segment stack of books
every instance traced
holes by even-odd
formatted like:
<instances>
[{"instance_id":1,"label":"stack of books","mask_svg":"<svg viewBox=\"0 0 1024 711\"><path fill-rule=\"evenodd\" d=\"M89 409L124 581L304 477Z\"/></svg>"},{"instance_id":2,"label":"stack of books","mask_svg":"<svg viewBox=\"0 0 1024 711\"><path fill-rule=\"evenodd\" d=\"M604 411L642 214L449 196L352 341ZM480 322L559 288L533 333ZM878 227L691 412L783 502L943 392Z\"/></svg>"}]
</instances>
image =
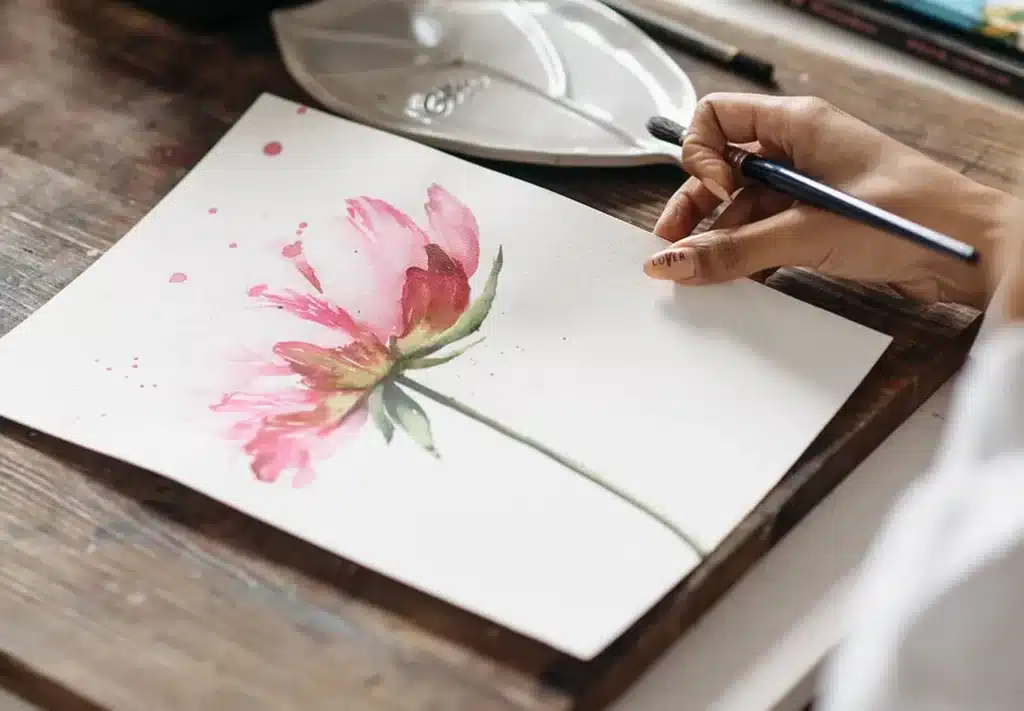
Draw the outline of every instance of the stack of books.
<instances>
[{"instance_id":1,"label":"stack of books","mask_svg":"<svg viewBox=\"0 0 1024 711\"><path fill-rule=\"evenodd\" d=\"M885 44L1020 99L1024 99L1024 2L1006 2L983 0L778 0L785 4L838 26Z\"/></svg>"}]
</instances>

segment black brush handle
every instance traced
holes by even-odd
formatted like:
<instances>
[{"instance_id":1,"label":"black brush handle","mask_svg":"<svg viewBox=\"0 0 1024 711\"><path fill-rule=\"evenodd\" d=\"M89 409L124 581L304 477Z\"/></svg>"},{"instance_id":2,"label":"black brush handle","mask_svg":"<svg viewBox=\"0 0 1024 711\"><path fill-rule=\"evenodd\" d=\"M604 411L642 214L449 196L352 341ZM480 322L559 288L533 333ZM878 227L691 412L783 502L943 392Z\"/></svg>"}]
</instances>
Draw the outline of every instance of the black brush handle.
<instances>
[{"instance_id":1,"label":"black brush handle","mask_svg":"<svg viewBox=\"0 0 1024 711\"><path fill-rule=\"evenodd\" d=\"M726 157L744 177L793 198L798 201L912 241L927 248L947 254L968 262L978 262L978 253L976 248L936 231L872 205L844 192L823 184L789 167L731 146L726 152Z\"/></svg>"}]
</instances>

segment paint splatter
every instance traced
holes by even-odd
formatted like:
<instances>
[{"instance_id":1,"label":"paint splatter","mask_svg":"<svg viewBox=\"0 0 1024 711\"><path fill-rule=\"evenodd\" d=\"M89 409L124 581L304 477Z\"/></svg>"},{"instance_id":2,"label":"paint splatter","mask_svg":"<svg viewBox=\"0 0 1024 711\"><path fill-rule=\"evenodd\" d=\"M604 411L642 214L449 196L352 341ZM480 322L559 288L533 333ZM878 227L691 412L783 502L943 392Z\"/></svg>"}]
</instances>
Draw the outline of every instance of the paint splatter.
<instances>
[{"instance_id":1,"label":"paint splatter","mask_svg":"<svg viewBox=\"0 0 1024 711\"><path fill-rule=\"evenodd\" d=\"M259 297L264 295L268 289L268 284L259 284L250 288L247 293L249 297Z\"/></svg>"},{"instance_id":2,"label":"paint splatter","mask_svg":"<svg viewBox=\"0 0 1024 711\"><path fill-rule=\"evenodd\" d=\"M208 210L208 214L212 215L217 214L218 210L218 208L214 207L210 207Z\"/></svg>"},{"instance_id":3,"label":"paint splatter","mask_svg":"<svg viewBox=\"0 0 1024 711\"><path fill-rule=\"evenodd\" d=\"M136 363L134 365L133 363L131 367L132 369L136 369L138 368L138 364Z\"/></svg>"},{"instance_id":4,"label":"paint splatter","mask_svg":"<svg viewBox=\"0 0 1024 711\"><path fill-rule=\"evenodd\" d=\"M296 113L301 115L307 113L308 109L308 107L304 106L299 106Z\"/></svg>"},{"instance_id":5,"label":"paint splatter","mask_svg":"<svg viewBox=\"0 0 1024 711\"><path fill-rule=\"evenodd\" d=\"M315 271L306 259L304 255L301 241L296 241L285 246L281 252L282 256L293 261L297 269L302 275L319 293L323 293L322 286Z\"/></svg>"},{"instance_id":6,"label":"paint splatter","mask_svg":"<svg viewBox=\"0 0 1024 711\"><path fill-rule=\"evenodd\" d=\"M187 281L187 275L181 272L176 272L171 275L169 279L169 283L181 283Z\"/></svg>"},{"instance_id":7,"label":"paint splatter","mask_svg":"<svg viewBox=\"0 0 1024 711\"><path fill-rule=\"evenodd\" d=\"M113 368L111 367L107 367L105 368L106 372L112 372L113 370Z\"/></svg>"},{"instance_id":8,"label":"paint splatter","mask_svg":"<svg viewBox=\"0 0 1024 711\"><path fill-rule=\"evenodd\" d=\"M268 156L271 157L279 155L282 151L283 147L281 143L277 141L272 141L265 144L263 148L263 153Z\"/></svg>"},{"instance_id":9,"label":"paint splatter","mask_svg":"<svg viewBox=\"0 0 1024 711\"><path fill-rule=\"evenodd\" d=\"M227 246L231 249L235 249L238 246L236 242L232 242Z\"/></svg>"},{"instance_id":10,"label":"paint splatter","mask_svg":"<svg viewBox=\"0 0 1024 711\"><path fill-rule=\"evenodd\" d=\"M308 227L308 223L304 221L299 223L298 228L302 230L306 229Z\"/></svg>"}]
</instances>

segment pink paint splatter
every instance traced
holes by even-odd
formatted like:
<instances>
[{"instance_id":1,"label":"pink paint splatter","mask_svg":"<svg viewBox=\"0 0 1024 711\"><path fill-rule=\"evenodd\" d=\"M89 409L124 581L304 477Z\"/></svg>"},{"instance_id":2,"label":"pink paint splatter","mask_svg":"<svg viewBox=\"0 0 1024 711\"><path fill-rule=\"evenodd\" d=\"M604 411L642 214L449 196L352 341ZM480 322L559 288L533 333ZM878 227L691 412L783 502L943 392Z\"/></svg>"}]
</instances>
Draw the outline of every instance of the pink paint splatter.
<instances>
[{"instance_id":1,"label":"pink paint splatter","mask_svg":"<svg viewBox=\"0 0 1024 711\"><path fill-rule=\"evenodd\" d=\"M306 259L304 255L301 241L296 241L285 246L281 252L282 256L288 259L292 260L297 269L303 276L319 293L323 293L322 285L315 271Z\"/></svg>"},{"instance_id":2,"label":"pink paint splatter","mask_svg":"<svg viewBox=\"0 0 1024 711\"><path fill-rule=\"evenodd\" d=\"M308 109L308 107L304 106L299 106L296 113L301 115L307 113Z\"/></svg>"},{"instance_id":3,"label":"pink paint splatter","mask_svg":"<svg viewBox=\"0 0 1024 711\"><path fill-rule=\"evenodd\" d=\"M308 223L304 221L299 223L298 228L303 230L307 228L308 227Z\"/></svg>"},{"instance_id":4,"label":"pink paint splatter","mask_svg":"<svg viewBox=\"0 0 1024 711\"><path fill-rule=\"evenodd\" d=\"M268 288L268 284L258 284L250 288L247 293L249 297L261 297L267 292Z\"/></svg>"},{"instance_id":5,"label":"pink paint splatter","mask_svg":"<svg viewBox=\"0 0 1024 711\"><path fill-rule=\"evenodd\" d=\"M131 367L132 369L136 369L138 368L138 364L136 363L134 365L133 363Z\"/></svg>"},{"instance_id":6,"label":"pink paint splatter","mask_svg":"<svg viewBox=\"0 0 1024 711\"><path fill-rule=\"evenodd\" d=\"M227 246L231 249L235 249L238 246L236 242L232 242Z\"/></svg>"},{"instance_id":7,"label":"pink paint splatter","mask_svg":"<svg viewBox=\"0 0 1024 711\"><path fill-rule=\"evenodd\" d=\"M108 367L104 369L108 372L112 372L113 370L113 368L112 367Z\"/></svg>"},{"instance_id":8,"label":"pink paint splatter","mask_svg":"<svg viewBox=\"0 0 1024 711\"><path fill-rule=\"evenodd\" d=\"M208 214L212 215L217 214L218 210L218 208L214 207L210 207L208 210Z\"/></svg>"},{"instance_id":9,"label":"pink paint splatter","mask_svg":"<svg viewBox=\"0 0 1024 711\"><path fill-rule=\"evenodd\" d=\"M171 275L169 279L169 283L181 283L186 281L188 277L185 273L180 272L176 272Z\"/></svg>"},{"instance_id":10,"label":"pink paint splatter","mask_svg":"<svg viewBox=\"0 0 1024 711\"><path fill-rule=\"evenodd\" d=\"M283 147L281 143L277 141L272 141L265 144L263 148L263 153L266 155L271 157L279 155L282 151Z\"/></svg>"}]
</instances>

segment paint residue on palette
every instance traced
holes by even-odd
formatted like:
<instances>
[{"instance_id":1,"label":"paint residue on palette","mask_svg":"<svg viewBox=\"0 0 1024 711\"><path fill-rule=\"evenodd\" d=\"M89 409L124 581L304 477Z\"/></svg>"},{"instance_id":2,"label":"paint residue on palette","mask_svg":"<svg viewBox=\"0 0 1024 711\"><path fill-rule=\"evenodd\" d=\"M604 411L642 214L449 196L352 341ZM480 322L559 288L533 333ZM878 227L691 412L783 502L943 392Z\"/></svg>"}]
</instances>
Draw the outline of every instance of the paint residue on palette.
<instances>
[{"instance_id":1,"label":"paint residue on palette","mask_svg":"<svg viewBox=\"0 0 1024 711\"><path fill-rule=\"evenodd\" d=\"M272 141L265 144L263 148L263 153L267 156L271 157L279 155L282 151L283 147L281 143L277 141Z\"/></svg>"},{"instance_id":2,"label":"paint residue on palette","mask_svg":"<svg viewBox=\"0 0 1024 711\"><path fill-rule=\"evenodd\" d=\"M176 272L171 275L169 279L169 283L182 283L186 281L188 277L185 273L181 272Z\"/></svg>"}]
</instances>

